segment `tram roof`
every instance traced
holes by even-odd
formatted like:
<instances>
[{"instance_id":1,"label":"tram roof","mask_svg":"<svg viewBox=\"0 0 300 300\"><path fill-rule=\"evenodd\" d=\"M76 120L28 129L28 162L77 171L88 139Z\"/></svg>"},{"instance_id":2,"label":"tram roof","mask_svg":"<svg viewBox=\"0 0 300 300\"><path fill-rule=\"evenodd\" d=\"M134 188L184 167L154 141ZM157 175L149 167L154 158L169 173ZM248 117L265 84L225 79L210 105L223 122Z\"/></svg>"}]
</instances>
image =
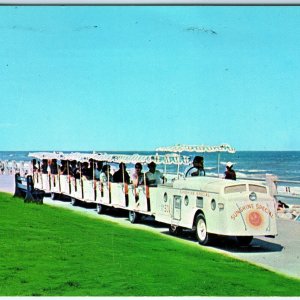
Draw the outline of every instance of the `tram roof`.
<instances>
[{"instance_id":1,"label":"tram roof","mask_svg":"<svg viewBox=\"0 0 300 300\"><path fill-rule=\"evenodd\" d=\"M157 154L153 155L149 155L131 154L133 155L125 154L121 154L99 153L82 153L78 152L65 154L61 152L38 152L34 153L29 153L29 157L34 157L38 159L53 159L68 160L70 161L75 160L81 162L89 161L91 159L98 161L103 161L113 163L131 163L133 164L139 162L143 164L154 162L157 164L167 164L186 165L190 164L190 157L181 155L174 153L162 155Z\"/></svg>"},{"instance_id":2,"label":"tram roof","mask_svg":"<svg viewBox=\"0 0 300 300\"><path fill-rule=\"evenodd\" d=\"M172 152L176 153L187 152L197 152L201 153L208 152L223 152L234 153L236 152L235 148L232 147L228 144L222 144L218 146L198 145L191 145L179 144L177 145L162 147L157 148L156 151L163 152Z\"/></svg>"}]
</instances>

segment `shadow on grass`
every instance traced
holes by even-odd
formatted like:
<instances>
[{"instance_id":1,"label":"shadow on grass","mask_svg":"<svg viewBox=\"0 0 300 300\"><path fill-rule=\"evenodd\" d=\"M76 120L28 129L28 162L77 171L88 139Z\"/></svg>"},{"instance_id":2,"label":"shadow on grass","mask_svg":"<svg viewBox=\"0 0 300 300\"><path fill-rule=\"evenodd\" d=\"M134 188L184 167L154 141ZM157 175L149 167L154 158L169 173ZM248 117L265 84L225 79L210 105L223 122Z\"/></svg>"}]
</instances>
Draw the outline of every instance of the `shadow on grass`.
<instances>
[{"instance_id":1,"label":"shadow on grass","mask_svg":"<svg viewBox=\"0 0 300 300\"><path fill-rule=\"evenodd\" d=\"M214 236L212 241L207 247L213 248L233 253L264 253L281 252L285 248L281 245L273 242L262 240L258 238L254 238L249 246L239 246L239 245L235 237L225 236ZM196 243L198 243L195 233L190 230L183 230L183 232L177 237L188 241L193 241ZM164 234L171 235L168 230L164 232Z\"/></svg>"}]
</instances>

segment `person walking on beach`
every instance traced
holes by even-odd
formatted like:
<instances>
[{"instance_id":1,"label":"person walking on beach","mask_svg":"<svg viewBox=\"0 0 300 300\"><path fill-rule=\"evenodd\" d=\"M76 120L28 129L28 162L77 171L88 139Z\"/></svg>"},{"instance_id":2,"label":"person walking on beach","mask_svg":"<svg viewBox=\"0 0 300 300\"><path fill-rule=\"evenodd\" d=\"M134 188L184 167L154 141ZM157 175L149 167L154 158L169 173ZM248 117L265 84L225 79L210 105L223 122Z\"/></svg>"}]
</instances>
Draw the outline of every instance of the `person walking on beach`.
<instances>
[{"instance_id":1,"label":"person walking on beach","mask_svg":"<svg viewBox=\"0 0 300 300\"><path fill-rule=\"evenodd\" d=\"M231 162L227 162L226 167L225 175L225 179L236 180L236 174L234 170L233 169L233 163Z\"/></svg>"}]
</instances>

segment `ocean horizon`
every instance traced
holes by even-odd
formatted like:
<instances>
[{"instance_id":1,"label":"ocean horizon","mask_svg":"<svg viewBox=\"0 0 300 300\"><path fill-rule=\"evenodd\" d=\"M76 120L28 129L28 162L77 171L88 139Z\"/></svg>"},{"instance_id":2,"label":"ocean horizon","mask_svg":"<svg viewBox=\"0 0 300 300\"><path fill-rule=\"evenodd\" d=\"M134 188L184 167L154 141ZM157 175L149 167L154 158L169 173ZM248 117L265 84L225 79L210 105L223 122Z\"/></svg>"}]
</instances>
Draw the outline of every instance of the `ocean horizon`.
<instances>
[{"instance_id":1,"label":"ocean horizon","mask_svg":"<svg viewBox=\"0 0 300 300\"><path fill-rule=\"evenodd\" d=\"M264 178L266 174L272 174L278 176L279 179L284 180L293 180L300 181L300 151L238 151L233 154L221 152L219 170L222 174L225 170L225 165L227 161L232 161L238 178L248 177L259 178ZM0 151L0 161L22 161L27 162L33 159L27 155L32 152L54 152L52 151L33 151ZM204 158L206 171L212 175L217 174L218 168L218 157L217 153L199 153L201 154L183 152L182 154L190 156L191 158L196 155L202 155ZM111 151L100 150L95 152L123 154L135 154L137 153L147 155L147 154L152 155L157 151ZM92 151L61 151L65 153L77 152L88 153L92 153ZM178 166L168 166L170 171L175 171ZM163 169L163 166L158 166L158 169ZM186 166L181 166L181 172L185 167Z\"/></svg>"}]
</instances>

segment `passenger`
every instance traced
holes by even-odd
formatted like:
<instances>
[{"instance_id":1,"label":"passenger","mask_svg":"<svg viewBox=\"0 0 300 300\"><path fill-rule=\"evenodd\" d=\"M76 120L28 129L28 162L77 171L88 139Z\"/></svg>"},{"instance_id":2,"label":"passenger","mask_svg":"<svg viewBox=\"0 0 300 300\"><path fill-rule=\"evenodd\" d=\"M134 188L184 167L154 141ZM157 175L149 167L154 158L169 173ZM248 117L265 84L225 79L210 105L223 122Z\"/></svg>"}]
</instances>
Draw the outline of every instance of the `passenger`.
<instances>
[{"instance_id":1,"label":"passenger","mask_svg":"<svg viewBox=\"0 0 300 300\"><path fill-rule=\"evenodd\" d=\"M145 173L146 177L146 184L149 186L156 186L161 183L161 179L163 182L167 180L166 179L163 175L159 170L156 170L156 166L155 162L152 161L152 162L148 164L149 171Z\"/></svg>"},{"instance_id":2,"label":"passenger","mask_svg":"<svg viewBox=\"0 0 300 300\"><path fill-rule=\"evenodd\" d=\"M93 174L91 172L91 168L90 170L89 163L87 162L83 162L81 168L81 175L85 177L86 179L91 180L93 178Z\"/></svg>"},{"instance_id":3,"label":"passenger","mask_svg":"<svg viewBox=\"0 0 300 300\"><path fill-rule=\"evenodd\" d=\"M193 176L205 176L204 164L204 160L202 156L195 156L193 162L193 166L186 169L188 170L185 171L185 175L186 177Z\"/></svg>"},{"instance_id":4,"label":"passenger","mask_svg":"<svg viewBox=\"0 0 300 300\"><path fill-rule=\"evenodd\" d=\"M225 179L236 180L236 174L234 170L233 169L233 163L231 162L227 162L226 167L225 175Z\"/></svg>"},{"instance_id":5,"label":"passenger","mask_svg":"<svg viewBox=\"0 0 300 300\"><path fill-rule=\"evenodd\" d=\"M41 171L42 169L42 174L48 174L48 160L47 159L43 159L42 162Z\"/></svg>"},{"instance_id":6,"label":"passenger","mask_svg":"<svg viewBox=\"0 0 300 300\"><path fill-rule=\"evenodd\" d=\"M57 175L58 173L59 168L57 164L57 160L56 159L52 159L50 166L50 173L53 175Z\"/></svg>"},{"instance_id":7,"label":"passenger","mask_svg":"<svg viewBox=\"0 0 300 300\"><path fill-rule=\"evenodd\" d=\"M34 173L38 171L37 163L36 159L33 159L32 162L32 169L33 173Z\"/></svg>"},{"instance_id":8,"label":"passenger","mask_svg":"<svg viewBox=\"0 0 300 300\"><path fill-rule=\"evenodd\" d=\"M113 178L110 172L110 166L108 165L104 165L102 169L102 171L100 175L100 178L101 182L108 182L108 180L111 182L113 182Z\"/></svg>"},{"instance_id":9,"label":"passenger","mask_svg":"<svg viewBox=\"0 0 300 300\"><path fill-rule=\"evenodd\" d=\"M87 170L87 175L88 179L94 179L95 171L95 161L93 159L89 159L89 166Z\"/></svg>"},{"instance_id":10,"label":"passenger","mask_svg":"<svg viewBox=\"0 0 300 300\"><path fill-rule=\"evenodd\" d=\"M61 160L61 165L59 169L60 169L59 172L60 170L60 175L68 175L68 165L66 160Z\"/></svg>"},{"instance_id":11,"label":"passenger","mask_svg":"<svg viewBox=\"0 0 300 300\"><path fill-rule=\"evenodd\" d=\"M130 183L130 177L127 171L126 172L126 167L125 163L121 162L119 165L119 170L116 171L113 175L113 182L121 183L124 182L128 184Z\"/></svg>"},{"instance_id":12,"label":"passenger","mask_svg":"<svg viewBox=\"0 0 300 300\"><path fill-rule=\"evenodd\" d=\"M97 161L96 164L95 172L94 175L95 173L95 178L96 180L100 180L100 176L103 166L103 162L101 161Z\"/></svg>"},{"instance_id":13,"label":"passenger","mask_svg":"<svg viewBox=\"0 0 300 300\"><path fill-rule=\"evenodd\" d=\"M70 163L70 175L76 178L79 176L76 174L80 173L78 172L79 170L77 166L77 162L76 160L72 160Z\"/></svg>"},{"instance_id":14,"label":"passenger","mask_svg":"<svg viewBox=\"0 0 300 300\"><path fill-rule=\"evenodd\" d=\"M144 184L144 173L142 171L142 164L138 162L135 165L135 170L131 177L132 179L132 181L135 187L139 186L140 185Z\"/></svg>"}]
</instances>

